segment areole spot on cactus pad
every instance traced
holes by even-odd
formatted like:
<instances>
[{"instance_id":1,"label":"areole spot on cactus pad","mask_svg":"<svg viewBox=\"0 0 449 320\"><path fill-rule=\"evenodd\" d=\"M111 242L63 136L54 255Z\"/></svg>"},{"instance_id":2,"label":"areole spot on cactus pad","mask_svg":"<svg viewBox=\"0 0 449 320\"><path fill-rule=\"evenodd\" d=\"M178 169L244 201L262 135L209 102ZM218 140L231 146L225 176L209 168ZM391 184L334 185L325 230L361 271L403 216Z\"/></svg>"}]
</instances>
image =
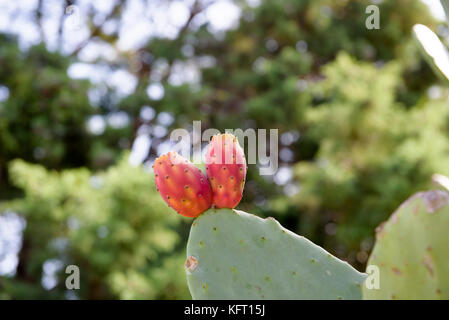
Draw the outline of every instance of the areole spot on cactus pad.
<instances>
[{"instance_id":1,"label":"areole spot on cactus pad","mask_svg":"<svg viewBox=\"0 0 449 320\"><path fill-rule=\"evenodd\" d=\"M153 167L154 169L156 186L162 197L168 205L180 214L187 217L196 217L203 212L210 208L212 203L212 195L209 183L199 168L198 168L188 160L175 152L169 152L156 159Z\"/></svg>"},{"instance_id":2,"label":"areole spot on cactus pad","mask_svg":"<svg viewBox=\"0 0 449 320\"><path fill-rule=\"evenodd\" d=\"M241 200L243 192L247 168L244 152L235 136L227 133L213 136L206 154L206 171L211 187L213 195L212 203L217 208L235 208Z\"/></svg>"}]
</instances>

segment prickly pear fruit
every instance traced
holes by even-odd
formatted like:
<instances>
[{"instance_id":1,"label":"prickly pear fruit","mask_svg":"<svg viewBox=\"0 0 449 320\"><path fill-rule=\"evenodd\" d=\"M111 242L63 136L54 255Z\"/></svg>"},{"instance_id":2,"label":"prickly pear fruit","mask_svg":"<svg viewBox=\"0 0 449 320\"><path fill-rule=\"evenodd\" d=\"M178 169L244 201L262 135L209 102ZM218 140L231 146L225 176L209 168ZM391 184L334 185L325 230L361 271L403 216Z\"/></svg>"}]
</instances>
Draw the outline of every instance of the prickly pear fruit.
<instances>
[{"instance_id":1,"label":"prickly pear fruit","mask_svg":"<svg viewBox=\"0 0 449 320\"><path fill-rule=\"evenodd\" d=\"M203 174L200 169L176 152L169 152L156 159L153 167L154 169L156 186L162 197L168 205L180 214L187 217L196 217L211 207L212 199L211 189L206 177Z\"/></svg>"},{"instance_id":2,"label":"prickly pear fruit","mask_svg":"<svg viewBox=\"0 0 449 320\"><path fill-rule=\"evenodd\" d=\"M210 183L213 195L212 204L217 208L235 208L240 201L242 197L246 174L246 164L244 152L240 146L236 137L227 133L213 136L210 142L208 151L206 155L206 173Z\"/></svg>"}]
</instances>

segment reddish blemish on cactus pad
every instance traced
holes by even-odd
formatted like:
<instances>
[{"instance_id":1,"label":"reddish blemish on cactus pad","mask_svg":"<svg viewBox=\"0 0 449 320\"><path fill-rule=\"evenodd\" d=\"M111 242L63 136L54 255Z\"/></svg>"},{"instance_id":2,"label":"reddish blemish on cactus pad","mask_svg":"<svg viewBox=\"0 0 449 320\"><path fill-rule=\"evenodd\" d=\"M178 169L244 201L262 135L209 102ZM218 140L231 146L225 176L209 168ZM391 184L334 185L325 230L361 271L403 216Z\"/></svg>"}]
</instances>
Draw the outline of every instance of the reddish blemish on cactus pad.
<instances>
[{"instance_id":1,"label":"reddish blemish on cactus pad","mask_svg":"<svg viewBox=\"0 0 449 320\"><path fill-rule=\"evenodd\" d=\"M188 257L185 263L185 268L190 272L192 272L197 268L198 264L198 259L193 256L188 256Z\"/></svg>"},{"instance_id":2,"label":"reddish blemish on cactus pad","mask_svg":"<svg viewBox=\"0 0 449 320\"><path fill-rule=\"evenodd\" d=\"M211 207L212 196L211 189L206 177L203 174L196 166L176 152L169 152L156 159L153 166L155 175L155 180L157 189L167 204L177 212L182 215L188 217L196 217Z\"/></svg>"},{"instance_id":3,"label":"reddish blemish on cactus pad","mask_svg":"<svg viewBox=\"0 0 449 320\"><path fill-rule=\"evenodd\" d=\"M206 171L211 187L213 195L212 203L217 208L235 208L241 200L243 192L247 168L243 149L240 146L236 137L230 134L221 134L213 136L206 154Z\"/></svg>"}]
</instances>

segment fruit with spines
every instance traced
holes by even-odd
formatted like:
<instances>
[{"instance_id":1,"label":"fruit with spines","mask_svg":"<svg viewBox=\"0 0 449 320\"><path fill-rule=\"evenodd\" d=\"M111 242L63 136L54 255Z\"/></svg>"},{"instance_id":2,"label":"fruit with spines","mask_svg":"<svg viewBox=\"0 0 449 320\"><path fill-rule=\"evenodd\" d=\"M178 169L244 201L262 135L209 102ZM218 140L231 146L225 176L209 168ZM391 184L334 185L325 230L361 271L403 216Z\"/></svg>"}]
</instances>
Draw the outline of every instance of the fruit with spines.
<instances>
[{"instance_id":1,"label":"fruit with spines","mask_svg":"<svg viewBox=\"0 0 449 320\"><path fill-rule=\"evenodd\" d=\"M153 168L154 169L156 186L157 189L166 203L177 212L182 215L188 217L196 217L211 207L212 199L212 195L210 185L201 170L188 160L175 152L170 152L161 156L155 160Z\"/></svg>"},{"instance_id":2,"label":"fruit with spines","mask_svg":"<svg viewBox=\"0 0 449 320\"><path fill-rule=\"evenodd\" d=\"M235 208L242 198L245 181L247 167L244 152L235 136L228 133L213 136L209 144L209 148L206 154L206 174L210 183L213 195L212 203L215 208Z\"/></svg>"}]
</instances>

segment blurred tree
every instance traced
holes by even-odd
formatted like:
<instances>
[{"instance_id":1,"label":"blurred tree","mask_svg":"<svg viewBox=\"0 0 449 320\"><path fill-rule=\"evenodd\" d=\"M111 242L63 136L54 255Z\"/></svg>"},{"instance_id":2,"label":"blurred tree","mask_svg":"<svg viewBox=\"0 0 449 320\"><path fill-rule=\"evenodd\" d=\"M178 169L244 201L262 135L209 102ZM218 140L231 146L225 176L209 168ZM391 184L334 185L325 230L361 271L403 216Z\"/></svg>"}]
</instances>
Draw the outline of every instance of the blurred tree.
<instances>
[{"instance_id":1,"label":"blurred tree","mask_svg":"<svg viewBox=\"0 0 449 320\"><path fill-rule=\"evenodd\" d=\"M215 128L222 130L229 128L277 128L282 133L297 135L306 131L305 112L313 103L308 87L323 79L321 67L333 60L339 51L346 51L358 59L380 64L396 59L401 66L401 83L397 88L396 99L410 108L416 104L436 78L421 58L411 35L411 28L418 21L433 26L437 25L420 0L407 0L383 2L379 4L381 15L381 29L368 31L365 26L365 8L372 2L361 0L354 1L306 0L287 1L281 0L264 0L254 8L243 1L239 2L242 9L238 27L223 34L217 33L207 22L196 29L189 30L187 22L175 40L152 38L142 50L150 55L139 54L141 70L147 71L137 87L136 92L121 101L120 106L132 114L135 120L142 105L150 105L158 112L170 112L176 119L168 128L189 127L193 120L202 120L202 129ZM245 209L252 210L258 199L266 199L284 192L270 179L259 178L256 166L250 166L248 181L245 196ZM285 152L281 156L279 164L289 166L298 160L313 159L320 143L320 138L311 139L308 134L283 147ZM200 74L198 83L178 83L177 78L191 65L196 66ZM163 99L153 99L146 94L148 84L160 84L164 89ZM167 137L154 137L148 159L152 158Z\"/></svg>"},{"instance_id":2,"label":"blurred tree","mask_svg":"<svg viewBox=\"0 0 449 320\"><path fill-rule=\"evenodd\" d=\"M67 75L66 70L69 65L69 60L55 53L50 53L42 46L35 46L25 53L19 50L16 39L8 36L0 35L0 85L8 91L9 98L4 101L0 102L0 182L2 187L2 197L8 192L6 165L8 161L17 158L42 163L51 168L60 168L86 165L88 161L88 156L91 140L86 129L85 120L93 111L89 104L87 93L89 86L88 82L70 79Z\"/></svg>"},{"instance_id":3,"label":"blurred tree","mask_svg":"<svg viewBox=\"0 0 449 320\"><path fill-rule=\"evenodd\" d=\"M299 227L301 233L314 236L319 235L324 245L346 258L350 254L349 261L363 265L372 241L373 230L413 193L431 187L431 177L434 172L449 174L449 168L446 164L449 159L449 138L447 131L449 124L449 110L445 101L424 101L411 110L397 100L396 88L400 85L400 67L393 61L380 68L367 63L359 63L346 54L340 54L335 61L324 68L325 81L315 85L311 90L315 96L320 97L320 101L306 111L307 135L321 142L313 161L302 161L295 165L296 176L301 186L301 191L293 201L302 211Z\"/></svg>"},{"instance_id":4,"label":"blurred tree","mask_svg":"<svg viewBox=\"0 0 449 320\"><path fill-rule=\"evenodd\" d=\"M172 299L189 298L183 265L185 258L185 243L179 240L184 238L183 218L174 212L170 212L156 191L152 175L141 168L129 165L126 155L119 163L106 171L93 174L88 169L74 169L61 172L49 171L38 165L31 165L19 160L11 163L11 174L13 182L25 192L24 198L5 203L2 207L22 213L26 221L16 276L12 278L2 278L0 284L0 291L6 292L8 298L65 298L76 297L82 299ZM80 267L80 290L70 291L65 288L65 268L68 264ZM57 279L54 287L43 287L45 270L41 268L47 264L57 266L51 276Z\"/></svg>"}]
</instances>

